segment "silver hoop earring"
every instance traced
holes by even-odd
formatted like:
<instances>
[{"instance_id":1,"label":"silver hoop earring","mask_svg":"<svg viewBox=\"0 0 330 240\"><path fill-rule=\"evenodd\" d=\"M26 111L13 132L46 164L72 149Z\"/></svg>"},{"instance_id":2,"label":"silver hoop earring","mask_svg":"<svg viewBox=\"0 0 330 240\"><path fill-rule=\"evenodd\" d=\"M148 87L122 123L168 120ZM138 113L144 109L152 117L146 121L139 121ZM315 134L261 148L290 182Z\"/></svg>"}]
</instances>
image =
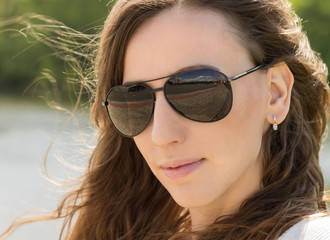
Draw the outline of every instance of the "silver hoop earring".
<instances>
[{"instance_id":1,"label":"silver hoop earring","mask_svg":"<svg viewBox=\"0 0 330 240\"><path fill-rule=\"evenodd\" d=\"M274 113L274 120L273 127L274 131L278 130L278 127L276 119L276 115Z\"/></svg>"}]
</instances>

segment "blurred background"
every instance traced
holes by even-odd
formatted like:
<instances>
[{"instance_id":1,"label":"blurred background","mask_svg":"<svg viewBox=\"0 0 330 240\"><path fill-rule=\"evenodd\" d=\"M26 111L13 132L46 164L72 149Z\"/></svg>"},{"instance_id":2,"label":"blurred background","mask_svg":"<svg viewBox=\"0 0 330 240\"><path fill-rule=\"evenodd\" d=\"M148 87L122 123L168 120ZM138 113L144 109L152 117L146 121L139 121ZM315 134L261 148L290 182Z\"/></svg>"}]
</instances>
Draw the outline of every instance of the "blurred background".
<instances>
[{"instance_id":1,"label":"blurred background","mask_svg":"<svg viewBox=\"0 0 330 240\"><path fill-rule=\"evenodd\" d=\"M0 9L0 189L1 193L0 204L0 232L4 231L15 218L27 211L52 210L56 208L58 200L63 194L65 189L45 179L43 165L44 158L47 156L49 175L58 182L62 183L80 175L96 141L96 132L89 120L89 105L90 96L86 91L82 91L82 99L77 110L75 105L81 86L74 80L78 78L61 57L56 56L56 46L48 46L32 37L25 35L29 28L25 20L31 18L30 13L45 15L64 23L68 27L82 32L88 36L99 31L113 3L106 0L1 0ZM313 49L320 53L325 62L330 66L330 0L292 0L294 9L303 20L303 26L309 37ZM61 226L61 221L43 223L35 223L23 227L8 239L29 240L56 240ZM326 141L322 150L320 160L329 187L330 181L330 142ZM12 19L19 16L23 19L19 23ZM83 62L87 61L84 56L78 56ZM78 42L84 40L74 39ZM23 32L17 31L24 28Z\"/></svg>"}]
</instances>

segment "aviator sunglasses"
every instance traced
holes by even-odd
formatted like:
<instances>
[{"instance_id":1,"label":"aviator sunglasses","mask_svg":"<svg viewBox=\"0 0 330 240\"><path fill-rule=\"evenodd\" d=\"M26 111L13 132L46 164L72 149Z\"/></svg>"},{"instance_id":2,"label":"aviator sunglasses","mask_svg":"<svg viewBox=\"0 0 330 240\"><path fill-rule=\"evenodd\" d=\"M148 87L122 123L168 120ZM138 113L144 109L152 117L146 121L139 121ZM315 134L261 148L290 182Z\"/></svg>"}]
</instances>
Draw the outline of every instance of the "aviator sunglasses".
<instances>
[{"instance_id":1,"label":"aviator sunglasses","mask_svg":"<svg viewBox=\"0 0 330 240\"><path fill-rule=\"evenodd\" d=\"M126 137L133 137L141 133L148 125L153 115L155 104L155 92L164 91L165 98L172 109L184 117L193 121L210 123L221 120L229 114L232 106L233 98L232 88L230 82L238 79L263 67L260 65L233 77L228 77L223 73L214 69L206 68L178 73L163 77L145 81L125 84L112 87L107 94L106 99L102 104L106 107L110 120L119 133ZM163 87L154 89L150 88L146 83L159 80L168 78Z\"/></svg>"}]
</instances>

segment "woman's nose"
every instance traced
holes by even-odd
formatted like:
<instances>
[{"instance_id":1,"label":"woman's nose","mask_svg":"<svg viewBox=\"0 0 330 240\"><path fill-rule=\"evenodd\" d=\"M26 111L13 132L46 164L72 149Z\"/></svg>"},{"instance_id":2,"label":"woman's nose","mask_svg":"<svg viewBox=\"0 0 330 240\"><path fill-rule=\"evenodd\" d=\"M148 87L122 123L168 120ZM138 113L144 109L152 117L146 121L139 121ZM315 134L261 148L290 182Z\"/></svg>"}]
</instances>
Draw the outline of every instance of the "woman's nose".
<instances>
[{"instance_id":1,"label":"woman's nose","mask_svg":"<svg viewBox=\"0 0 330 240\"><path fill-rule=\"evenodd\" d=\"M152 140L155 145L159 146L163 146L175 143L183 143L185 136L185 132L184 119L176 112L172 108L166 100L162 91L157 94L155 105L153 118L151 123L152 133Z\"/></svg>"}]
</instances>

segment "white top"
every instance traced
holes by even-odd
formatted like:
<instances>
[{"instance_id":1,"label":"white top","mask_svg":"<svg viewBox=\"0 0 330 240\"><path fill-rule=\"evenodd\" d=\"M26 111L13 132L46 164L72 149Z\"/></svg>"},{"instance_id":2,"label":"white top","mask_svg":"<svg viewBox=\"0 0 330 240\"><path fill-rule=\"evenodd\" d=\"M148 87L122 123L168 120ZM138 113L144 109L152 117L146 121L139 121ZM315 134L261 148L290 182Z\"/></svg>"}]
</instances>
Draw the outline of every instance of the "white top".
<instances>
[{"instance_id":1,"label":"white top","mask_svg":"<svg viewBox=\"0 0 330 240\"><path fill-rule=\"evenodd\" d=\"M330 216L323 217L319 217L323 215L321 214L315 214L310 217L299 222L286 231L278 240L330 240Z\"/></svg>"}]
</instances>

